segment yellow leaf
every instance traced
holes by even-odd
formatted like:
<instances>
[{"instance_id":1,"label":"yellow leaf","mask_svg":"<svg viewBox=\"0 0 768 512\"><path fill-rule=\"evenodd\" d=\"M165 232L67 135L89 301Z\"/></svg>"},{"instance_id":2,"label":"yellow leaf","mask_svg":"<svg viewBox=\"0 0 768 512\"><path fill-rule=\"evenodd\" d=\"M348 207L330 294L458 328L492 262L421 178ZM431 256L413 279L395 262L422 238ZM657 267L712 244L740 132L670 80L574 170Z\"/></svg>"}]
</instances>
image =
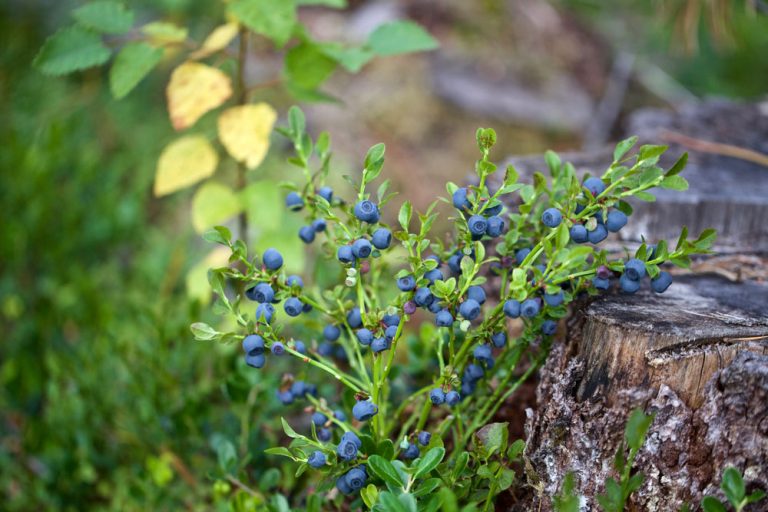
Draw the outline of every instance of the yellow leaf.
<instances>
[{"instance_id":1,"label":"yellow leaf","mask_svg":"<svg viewBox=\"0 0 768 512\"><path fill-rule=\"evenodd\" d=\"M201 261L192 267L187 274L186 281L187 294L192 299L197 299L202 305L206 305L210 302L212 291L207 279L207 272L209 268L220 267L226 266L231 252L229 248L221 246L215 249L211 252Z\"/></svg>"},{"instance_id":2,"label":"yellow leaf","mask_svg":"<svg viewBox=\"0 0 768 512\"><path fill-rule=\"evenodd\" d=\"M149 41L154 44L163 45L182 42L186 40L188 33L188 29L166 22L158 22L149 23L143 26L141 30L145 35L149 37Z\"/></svg>"},{"instance_id":3,"label":"yellow leaf","mask_svg":"<svg viewBox=\"0 0 768 512\"><path fill-rule=\"evenodd\" d=\"M171 76L166 92L169 112L172 124L177 131L193 125L199 118L212 109L218 107L232 95L232 88L230 79L226 74L215 68L196 62L185 62L175 69Z\"/></svg>"},{"instance_id":4,"label":"yellow leaf","mask_svg":"<svg viewBox=\"0 0 768 512\"><path fill-rule=\"evenodd\" d=\"M163 196L189 186L213 174L218 162L218 157L214 149L205 137L197 135L187 135L179 138L166 146L159 158L155 176L154 192L155 196Z\"/></svg>"},{"instance_id":5,"label":"yellow leaf","mask_svg":"<svg viewBox=\"0 0 768 512\"><path fill-rule=\"evenodd\" d=\"M255 168L262 162L269 148L269 138L274 124L277 118L275 110L269 105L265 103L233 107L222 112L218 119L218 131L221 142L233 158L240 162L244 162L248 168Z\"/></svg>"},{"instance_id":6,"label":"yellow leaf","mask_svg":"<svg viewBox=\"0 0 768 512\"><path fill-rule=\"evenodd\" d=\"M238 23L232 22L220 26L213 30L203 43L201 48L190 54L191 58L196 59L203 58L227 47L232 40L237 36L239 28Z\"/></svg>"},{"instance_id":7,"label":"yellow leaf","mask_svg":"<svg viewBox=\"0 0 768 512\"><path fill-rule=\"evenodd\" d=\"M223 184L209 181L201 186L196 192L192 202L192 222L193 226L198 233L202 233L207 229L220 224L241 211L241 203L238 197L231 188Z\"/></svg>"}]
</instances>

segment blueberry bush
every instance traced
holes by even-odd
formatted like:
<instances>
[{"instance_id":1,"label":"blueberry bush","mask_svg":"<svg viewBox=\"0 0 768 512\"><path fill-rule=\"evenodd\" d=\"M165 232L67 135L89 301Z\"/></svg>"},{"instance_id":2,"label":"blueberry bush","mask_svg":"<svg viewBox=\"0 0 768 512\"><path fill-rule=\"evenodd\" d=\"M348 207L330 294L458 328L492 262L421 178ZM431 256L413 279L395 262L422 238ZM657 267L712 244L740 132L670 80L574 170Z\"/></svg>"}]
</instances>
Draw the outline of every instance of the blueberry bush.
<instances>
[{"instance_id":1,"label":"blueberry bush","mask_svg":"<svg viewBox=\"0 0 768 512\"><path fill-rule=\"evenodd\" d=\"M636 137L617 144L613 163L602 176L577 177L574 167L549 151L546 156L550 177L536 172L532 184L521 183L514 167L507 167L499 187L489 187L489 177L499 169L489 158L497 136L491 128L476 131L479 153L472 185L447 184L448 199L436 200L421 214L406 200L396 212L397 224L387 224L393 197L387 180L378 180L384 166L385 146L379 143L368 150L359 176L344 176L351 188L349 196L327 188L325 181L332 169L330 135L321 132L315 139L308 133L303 112L295 106L288 113L288 125L277 130L291 141L296 154L288 160L302 181L285 183L287 208L303 219L304 227L294 234L307 244L313 263L303 275L285 275L283 256L273 248L255 252L222 225L205 233L203 238L230 249L229 265L210 269L208 279L217 297L213 309L225 317L219 328L198 321L190 327L197 340L242 344L244 361L255 371L282 375L274 393L286 409L280 424L290 443L265 450L268 454L289 458L305 489L293 487L293 505L315 510L346 501L375 510L455 510L459 507L490 509L496 496L516 483L515 463L524 449L523 441L509 442L507 424L492 422L497 411L545 360L559 323L573 300L617 287L623 293L636 293L646 282L655 293L663 293L673 280L662 264L688 266L692 254L707 253L716 235L711 229L690 240L684 227L674 247L663 240L643 244L632 254L617 255L598 246L612 233L620 230L633 214L628 198L651 201L654 187L685 190L688 182L680 175L688 158L685 154L667 171L658 166L666 146L643 146L631 153ZM618 486L624 498L637 481L628 472L643 436L633 436ZM456 231L442 235L432 232L433 222L447 208ZM230 464L230 472L243 472L248 458Z\"/></svg>"}]
</instances>

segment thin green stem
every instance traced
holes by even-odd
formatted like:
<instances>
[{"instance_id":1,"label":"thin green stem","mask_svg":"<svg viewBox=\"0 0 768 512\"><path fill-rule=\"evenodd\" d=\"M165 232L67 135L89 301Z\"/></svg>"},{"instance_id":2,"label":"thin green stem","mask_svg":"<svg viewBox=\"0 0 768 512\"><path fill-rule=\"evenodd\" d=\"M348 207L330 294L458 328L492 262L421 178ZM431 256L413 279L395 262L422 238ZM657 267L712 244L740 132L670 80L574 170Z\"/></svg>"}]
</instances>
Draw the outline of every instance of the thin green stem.
<instances>
[{"instance_id":1,"label":"thin green stem","mask_svg":"<svg viewBox=\"0 0 768 512\"><path fill-rule=\"evenodd\" d=\"M338 370L320 361L313 359L306 355L300 353L291 348L286 346L285 348L286 352L302 361L318 368L332 376L341 382L356 393L363 392L365 386L354 378L341 372Z\"/></svg>"}]
</instances>

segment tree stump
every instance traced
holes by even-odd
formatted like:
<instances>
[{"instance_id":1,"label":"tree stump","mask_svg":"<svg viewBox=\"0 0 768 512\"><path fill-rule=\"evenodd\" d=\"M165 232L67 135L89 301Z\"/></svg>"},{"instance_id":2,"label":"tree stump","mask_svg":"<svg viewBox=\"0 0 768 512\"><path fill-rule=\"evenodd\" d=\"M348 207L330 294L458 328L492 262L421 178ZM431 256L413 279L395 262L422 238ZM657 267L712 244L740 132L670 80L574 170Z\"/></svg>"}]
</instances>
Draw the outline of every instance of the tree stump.
<instances>
[{"instance_id":1,"label":"tree stump","mask_svg":"<svg viewBox=\"0 0 768 512\"><path fill-rule=\"evenodd\" d=\"M735 284L716 276L689 276L678 279L664 295L653 295L648 291L631 296L611 295L598 298L572 319L567 344L556 347L541 373L537 411L527 410L528 455L537 479L538 496L532 496L525 509L551 510L550 496L556 495L567 472L575 471L587 510L596 510L595 496L604 490L605 478L615 476L612 466L614 454L622 442L624 426L630 410L638 406L657 414L644 446L636 460L636 468L646 475L642 488L633 495L630 510L677 510L688 502L694 511L704 494L720 495L718 488L723 468L732 465L742 470L749 485L768 489L768 287L753 283ZM750 510L768 510L766 504Z\"/></svg>"}]
</instances>

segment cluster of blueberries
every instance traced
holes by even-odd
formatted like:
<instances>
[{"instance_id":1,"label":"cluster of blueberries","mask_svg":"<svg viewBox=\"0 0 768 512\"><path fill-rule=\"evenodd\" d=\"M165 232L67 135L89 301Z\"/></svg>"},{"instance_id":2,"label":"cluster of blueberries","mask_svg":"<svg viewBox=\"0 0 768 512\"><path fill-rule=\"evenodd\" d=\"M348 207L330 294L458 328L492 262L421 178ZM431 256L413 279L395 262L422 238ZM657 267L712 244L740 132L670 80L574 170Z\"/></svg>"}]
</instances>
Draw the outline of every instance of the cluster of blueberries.
<instances>
[{"instance_id":1,"label":"cluster of blueberries","mask_svg":"<svg viewBox=\"0 0 768 512\"><path fill-rule=\"evenodd\" d=\"M503 218L498 215L502 209L502 204L499 203L491 207L485 207L480 214L471 215L467 220L467 224L473 240L479 240L486 236L494 238L502 235L506 226ZM452 202L455 208L467 215L473 207L469 197L469 192L467 188L462 187L457 189L452 196Z\"/></svg>"},{"instance_id":2,"label":"cluster of blueberries","mask_svg":"<svg viewBox=\"0 0 768 512\"><path fill-rule=\"evenodd\" d=\"M338 478L336 484L337 488L344 494L351 494L360 490L367 483L367 473L364 465L359 465L350 469ZM362 442L354 432L346 431L342 436L337 448L336 453L339 460L347 462L351 462L357 459L358 453L362 446ZM324 452L320 450L316 450L310 454L307 461L308 465L313 468L317 469L321 468L327 464L327 458Z\"/></svg>"},{"instance_id":3,"label":"cluster of blueberries","mask_svg":"<svg viewBox=\"0 0 768 512\"><path fill-rule=\"evenodd\" d=\"M308 244L313 242L317 233L325 231L327 226L325 219L316 219L309 225L301 227L299 231L299 236L302 241ZM288 209L294 211L300 211L304 206L304 199L296 192L290 192L286 197L285 203ZM329 187L322 187L317 191L317 195L323 198L330 204L333 200L333 190Z\"/></svg>"}]
</instances>

